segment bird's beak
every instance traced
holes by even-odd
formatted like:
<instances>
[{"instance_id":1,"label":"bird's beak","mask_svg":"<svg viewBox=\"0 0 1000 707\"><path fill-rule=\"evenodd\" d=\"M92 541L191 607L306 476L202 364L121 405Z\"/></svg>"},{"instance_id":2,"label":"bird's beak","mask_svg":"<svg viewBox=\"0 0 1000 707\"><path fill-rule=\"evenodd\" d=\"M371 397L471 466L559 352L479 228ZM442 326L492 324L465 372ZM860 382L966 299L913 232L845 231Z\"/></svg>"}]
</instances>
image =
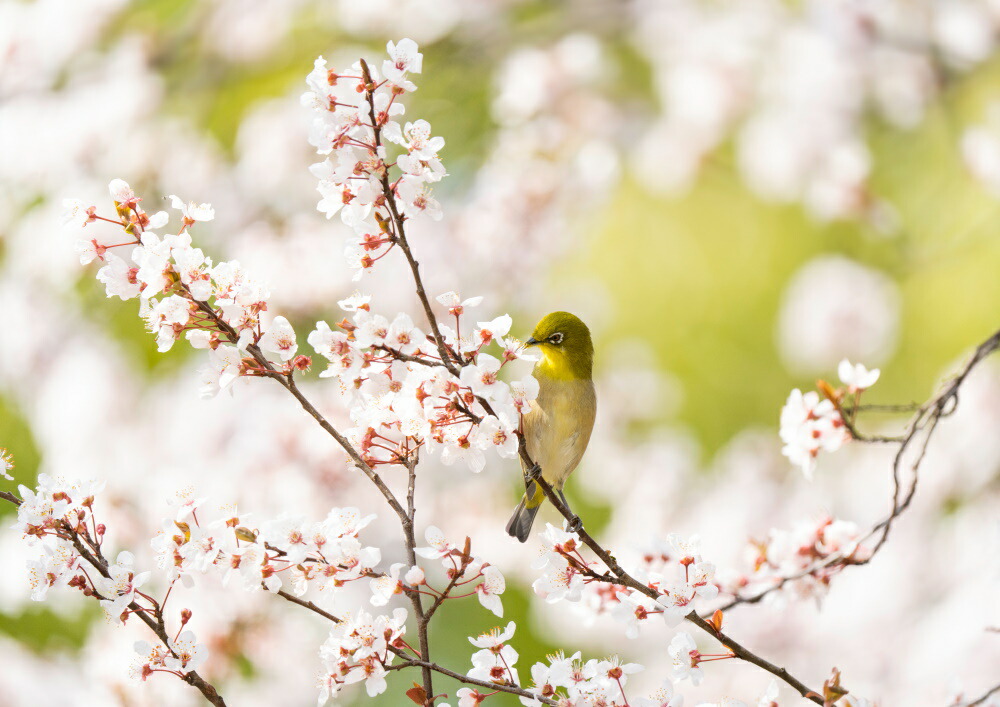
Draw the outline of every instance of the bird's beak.
<instances>
[{"instance_id":1,"label":"bird's beak","mask_svg":"<svg viewBox=\"0 0 1000 707\"><path fill-rule=\"evenodd\" d=\"M530 337L526 340L525 345L528 347L537 345L542 343L532 337Z\"/></svg>"}]
</instances>

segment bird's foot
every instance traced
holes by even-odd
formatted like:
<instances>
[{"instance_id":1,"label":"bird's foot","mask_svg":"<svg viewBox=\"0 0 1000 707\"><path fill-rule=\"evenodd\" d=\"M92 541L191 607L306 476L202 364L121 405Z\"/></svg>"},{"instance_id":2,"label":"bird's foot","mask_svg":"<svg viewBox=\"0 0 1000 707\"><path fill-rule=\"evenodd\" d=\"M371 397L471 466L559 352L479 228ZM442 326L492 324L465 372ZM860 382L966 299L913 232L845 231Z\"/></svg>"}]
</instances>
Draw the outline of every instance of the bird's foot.
<instances>
[{"instance_id":1,"label":"bird's foot","mask_svg":"<svg viewBox=\"0 0 1000 707\"><path fill-rule=\"evenodd\" d=\"M525 474L525 483L528 484L538 479L542 472L542 470L539 464L535 463Z\"/></svg>"},{"instance_id":2,"label":"bird's foot","mask_svg":"<svg viewBox=\"0 0 1000 707\"><path fill-rule=\"evenodd\" d=\"M576 533L582 530L583 526L581 518L577 515L574 515L568 522L566 526L566 531L572 533Z\"/></svg>"}]
</instances>

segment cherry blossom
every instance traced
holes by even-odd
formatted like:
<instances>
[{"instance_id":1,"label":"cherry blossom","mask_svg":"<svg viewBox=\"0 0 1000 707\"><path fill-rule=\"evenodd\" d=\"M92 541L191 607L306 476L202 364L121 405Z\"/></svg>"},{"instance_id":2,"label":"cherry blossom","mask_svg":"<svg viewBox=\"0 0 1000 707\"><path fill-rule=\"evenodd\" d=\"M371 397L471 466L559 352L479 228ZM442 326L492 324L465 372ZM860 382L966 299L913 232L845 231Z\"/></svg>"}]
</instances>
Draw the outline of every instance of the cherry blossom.
<instances>
[{"instance_id":1,"label":"cherry blossom","mask_svg":"<svg viewBox=\"0 0 1000 707\"><path fill-rule=\"evenodd\" d=\"M278 355L281 360L287 362L294 356L297 350L297 344L294 330L284 316L277 316L272 321L270 325L261 338L258 344L263 351Z\"/></svg>"},{"instance_id":2,"label":"cherry blossom","mask_svg":"<svg viewBox=\"0 0 1000 707\"><path fill-rule=\"evenodd\" d=\"M801 468L807 479L812 479L816 457L820 451L833 452L840 448L850 437L839 412L830 400L821 400L818 393L811 391L804 394L798 389L793 389L781 412L780 436L784 444L781 452Z\"/></svg>"},{"instance_id":3,"label":"cherry blossom","mask_svg":"<svg viewBox=\"0 0 1000 707\"><path fill-rule=\"evenodd\" d=\"M500 596L506 590L506 584L502 573L495 566L489 565L482 570L483 582L476 587L477 594L482 605L501 619L503 616L503 609Z\"/></svg>"},{"instance_id":4,"label":"cherry blossom","mask_svg":"<svg viewBox=\"0 0 1000 707\"><path fill-rule=\"evenodd\" d=\"M699 685L704 677L704 673L700 667L700 654L692 637L687 632L679 632L674 637L668 647L668 652L672 661L673 677L679 679L689 679L695 686Z\"/></svg>"},{"instance_id":5,"label":"cherry blossom","mask_svg":"<svg viewBox=\"0 0 1000 707\"><path fill-rule=\"evenodd\" d=\"M204 222L213 220L215 216L214 209L208 203L198 204L191 202L185 202L179 197L175 195L170 195L171 205L174 209L181 210L185 225L193 225L193 223L200 221Z\"/></svg>"},{"instance_id":6,"label":"cherry blossom","mask_svg":"<svg viewBox=\"0 0 1000 707\"><path fill-rule=\"evenodd\" d=\"M418 50L417 43L405 37L397 43L389 41L387 45L387 49L390 59L383 62L382 71L387 79L406 91L415 91L417 87L405 77L408 72L421 73L423 56Z\"/></svg>"},{"instance_id":7,"label":"cherry blossom","mask_svg":"<svg viewBox=\"0 0 1000 707\"><path fill-rule=\"evenodd\" d=\"M859 363L855 364L851 364L847 359L843 359L838 366L838 375L842 382L848 386L849 393L857 393L871 387L878 380L880 373L880 369L875 369L869 370Z\"/></svg>"},{"instance_id":8,"label":"cherry blossom","mask_svg":"<svg viewBox=\"0 0 1000 707\"><path fill-rule=\"evenodd\" d=\"M124 207L129 207L134 206L138 199L129 184L123 180L119 179L115 179L110 182L108 187L110 195L114 201Z\"/></svg>"},{"instance_id":9,"label":"cherry blossom","mask_svg":"<svg viewBox=\"0 0 1000 707\"><path fill-rule=\"evenodd\" d=\"M122 616L126 609L134 600L136 590L146 582L152 574L148 571L136 574L134 565L135 559L132 553L123 550L118 556L115 563L108 568L109 577L96 577L95 581L98 591L108 599L101 600L101 604L105 611L108 618L116 622L121 622Z\"/></svg>"},{"instance_id":10,"label":"cherry blossom","mask_svg":"<svg viewBox=\"0 0 1000 707\"><path fill-rule=\"evenodd\" d=\"M463 300L455 291L449 291L437 296L436 299L439 303L448 308L449 314L453 316L461 316L467 307L472 307L480 305L484 298L481 296L472 297Z\"/></svg>"},{"instance_id":11,"label":"cherry blossom","mask_svg":"<svg viewBox=\"0 0 1000 707\"><path fill-rule=\"evenodd\" d=\"M2 476L9 481L13 481L14 477L10 473L14 467L13 457L7 449L0 447L0 476Z\"/></svg>"}]
</instances>

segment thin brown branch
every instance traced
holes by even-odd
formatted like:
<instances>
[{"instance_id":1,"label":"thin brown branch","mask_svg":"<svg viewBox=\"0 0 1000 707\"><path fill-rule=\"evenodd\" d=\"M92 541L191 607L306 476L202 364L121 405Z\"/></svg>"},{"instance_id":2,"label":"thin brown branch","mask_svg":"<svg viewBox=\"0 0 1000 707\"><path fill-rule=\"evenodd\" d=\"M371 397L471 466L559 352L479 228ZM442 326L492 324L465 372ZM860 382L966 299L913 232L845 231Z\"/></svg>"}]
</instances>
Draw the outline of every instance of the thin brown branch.
<instances>
[{"instance_id":1,"label":"thin brown branch","mask_svg":"<svg viewBox=\"0 0 1000 707\"><path fill-rule=\"evenodd\" d=\"M500 684L479 680L453 671L434 663L418 659L409 659L409 665L420 666L467 684L507 693L536 700L548 705L558 705L556 701L535 694L516 685Z\"/></svg>"},{"instance_id":2,"label":"thin brown branch","mask_svg":"<svg viewBox=\"0 0 1000 707\"><path fill-rule=\"evenodd\" d=\"M997 684L988 690L979 697L970 702L962 703L956 707L976 707L984 704L993 695L1000 692L1000 684Z\"/></svg>"},{"instance_id":3,"label":"thin brown branch","mask_svg":"<svg viewBox=\"0 0 1000 707\"><path fill-rule=\"evenodd\" d=\"M823 704L822 698L818 697L817 691L811 689L792 675L784 668L778 667L747 649L724 633L717 630L694 611L686 615L685 619L712 636L732 651L737 658L757 666L780 679L793 688L802 696L818 704ZM634 578L622 568L614 557L582 527L576 533L580 539L605 565L614 577L613 583L624 586L639 592L655 600L659 599L659 593ZM548 500L571 523L575 516L562 502L549 484L540 475L536 480ZM519 436L519 453L527 468L533 468L534 463L527 451L523 436ZM607 580L601 576L602 582Z\"/></svg>"},{"instance_id":4,"label":"thin brown branch","mask_svg":"<svg viewBox=\"0 0 1000 707\"><path fill-rule=\"evenodd\" d=\"M416 452L405 462L408 473L407 511L406 519L402 521L408 562L411 567L417 564L415 549L416 545L414 532L416 468L420 455ZM430 655L428 629L430 617L425 615L422 600L421 593L414 591L408 591L407 595L412 605L416 619L421 658L425 661L430 662ZM425 703L428 707L432 707L435 699L433 690L432 671L429 665L421 665L421 669L426 699Z\"/></svg>"},{"instance_id":5,"label":"thin brown branch","mask_svg":"<svg viewBox=\"0 0 1000 707\"><path fill-rule=\"evenodd\" d=\"M444 363L438 361L411 355L392 348L384 344L377 344L372 346L373 349L380 350L385 352L395 359L418 364L428 367L445 367Z\"/></svg>"},{"instance_id":6,"label":"thin brown branch","mask_svg":"<svg viewBox=\"0 0 1000 707\"><path fill-rule=\"evenodd\" d=\"M450 593L454 588L458 581L463 575L467 565L463 558L463 563L459 570L455 571L448 584L438 597L435 600L426 612L426 620L429 622L431 618L438 609L448 597Z\"/></svg>"},{"instance_id":7,"label":"thin brown branch","mask_svg":"<svg viewBox=\"0 0 1000 707\"><path fill-rule=\"evenodd\" d=\"M261 368L288 390L301 406L344 450L355 464L375 485L397 515L402 521L406 516L406 511L399 503L395 496L382 479L361 456L353 446L312 404L300 391L291 373L284 373L276 369L256 345L248 345L247 351ZM222 317L211 305L203 301L193 300L199 308L234 345L240 336Z\"/></svg>"},{"instance_id":8,"label":"thin brown branch","mask_svg":"<svg viewBox=\"0 0 1000 707\"><path fill-rule=\"evenodd\" d=\"M342 623L341 619L317 606L314 602L304 600L289 593L283 590L279 590L275 593L281 597L292 603L307 609L334 623Z\"/></svg>"}]
</instances>

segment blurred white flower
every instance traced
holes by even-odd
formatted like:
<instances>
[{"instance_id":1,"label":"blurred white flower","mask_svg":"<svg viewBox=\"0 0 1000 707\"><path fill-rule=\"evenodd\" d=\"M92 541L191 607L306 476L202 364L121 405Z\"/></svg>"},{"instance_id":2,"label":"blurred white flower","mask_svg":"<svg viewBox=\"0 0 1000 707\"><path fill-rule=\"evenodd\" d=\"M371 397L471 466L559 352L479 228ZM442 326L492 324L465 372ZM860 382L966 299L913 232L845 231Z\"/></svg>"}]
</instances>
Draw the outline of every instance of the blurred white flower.
<instances>
[{"instance_id":1,"label":"blurred white flower","mask_svg":"<svg viewBox=\"0 0 1000 707\"><path fill-rule=\"evenodd\" d=\"M835 368L841 359L883 361L891 354L896 344L900 305L898 288L888 275L840 256L820 256L804 265L792 278L783 295L778 328L779 351L783 359L794 372L819 373Z\"/></svg>"},{"instance_id":2,"label":"blurred white flower","mask_svg":"<svg viewBox=\"0 0 1000 707\"><path fill-rule=\"evenodd\" d=\"M862 363L852 364L845 357L838 366L838 376L843 383L848 386L849 392L854 393L865 390L873 385L879 379L880 373L880 369L876 369L868 370Z\"/></svg>"}]
</instances>

